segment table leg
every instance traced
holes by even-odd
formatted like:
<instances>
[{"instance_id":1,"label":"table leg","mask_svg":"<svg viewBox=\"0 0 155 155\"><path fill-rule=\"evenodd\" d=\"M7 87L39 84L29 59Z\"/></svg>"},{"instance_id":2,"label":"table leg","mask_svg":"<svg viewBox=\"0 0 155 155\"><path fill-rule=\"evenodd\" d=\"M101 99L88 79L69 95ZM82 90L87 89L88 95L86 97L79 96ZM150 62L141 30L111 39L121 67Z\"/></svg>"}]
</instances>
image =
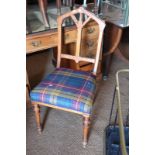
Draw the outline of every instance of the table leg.
<instances>
[{"instance_id":1,"label":"table leg","mask_svg":"<svg viewBox=\"0 0 155 155\"><path fill-rule=\"evenodd\" d=\"M75 2L75 0L63 0L63 4L64 6L68 6L72 9L70 10L73 10Z\"/></svg>"},{"instance_id":2,"label":"table leg","mask_svg":"<svg viewBox=\"0 0 155 155\"><path fill-rule=\"evenodd\" d=\"M103 65L103 80L107 80L110 67L112 57L111 53L110 55L107 55L104 60Z\"/></svg>"},{"instance_id":3,"label":"table leg","mask_svg":"<svg viewBox=\"0 0 155 155\"><path fill-rule=\"evenodd\" d=\"M31 107L31 103L30 96L29 96L31 88L30 85L28 77L28 74L26 70L26 104L27 108L30 108Z\"/></svg>"},{"instance_id":4,"label":"table leg","mask_svg":"<svg viewBox=\"0 0 155 155\"><path fill-rule=\"evenodd\" d=\"M38 0L40 10L43 18L43 23L44 21L45 28L49 28L50 27L47 14L47 0Z\"/></svg>"},{"instance_id":5,"label":"table leg","mask_svg":"<svg viewBox=\"0 0 155 155\"><path fill-rule=\"evenodd\" d=\"M116 50L118 47L121 40L123 30L121 28L117 27L114 25L110 23L107 23L107 28L105 30L104 38L103 57L103 80L107 80L109 71L110 70L110 66L112 58L112 54L116 52Z\"/></svg>"},{"instance_id":6,"label":"table leg","mask_svg":"<svg viewBox=\"0 0 155 155\"><path fill-rule=\"evenodd\" d=\"M31 28L30 23L27 17L27 7L28 3L27 5L27 0L26 1L26 29L27 33L32 33L32 32Z\"/></svg>"},{"instance_id":7,"label":"table leg","mask_svg":"<svg viewBox=\"0 0 155 155\"><path fill-rule=\"evenodd\" d=\"M26 18L26 27L27 33L32 33L32 32L31 28L30 23L27 17Z\"/></svg>"},{"instance_id":8,"label":"table leg","mask_svg":"<svg viewBox=\"0 0 155 155\"><path fill-rule=\"evenodd\" d=\"M58 15L61 15L61 0L56 0L57 12Z\"/></svg>"}]
</instances>

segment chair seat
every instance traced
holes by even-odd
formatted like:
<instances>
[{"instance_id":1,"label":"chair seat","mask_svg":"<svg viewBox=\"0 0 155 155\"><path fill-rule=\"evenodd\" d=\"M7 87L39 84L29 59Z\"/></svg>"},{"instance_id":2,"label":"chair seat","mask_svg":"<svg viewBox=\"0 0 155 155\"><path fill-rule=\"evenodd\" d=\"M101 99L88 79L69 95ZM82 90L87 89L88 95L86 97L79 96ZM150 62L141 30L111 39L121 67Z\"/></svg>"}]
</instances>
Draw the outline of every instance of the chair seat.
<instances>
[{"instance_id":1,"label":"chair seat","mask_svg":"<svg viewBox=\"0 0 155 155\"><path fill-rule=\"evenodd\" d=\"M53 105L55 106L73 110L76 111L85 113L90 114L92 110L92 108L96 84L95 76L92 74L84 71L80 71L64 68L57 68L54 72L50 74L37 86L32 90L30 94L31 100L33 102L40 102Z\"/></svg>"}]
</instances>

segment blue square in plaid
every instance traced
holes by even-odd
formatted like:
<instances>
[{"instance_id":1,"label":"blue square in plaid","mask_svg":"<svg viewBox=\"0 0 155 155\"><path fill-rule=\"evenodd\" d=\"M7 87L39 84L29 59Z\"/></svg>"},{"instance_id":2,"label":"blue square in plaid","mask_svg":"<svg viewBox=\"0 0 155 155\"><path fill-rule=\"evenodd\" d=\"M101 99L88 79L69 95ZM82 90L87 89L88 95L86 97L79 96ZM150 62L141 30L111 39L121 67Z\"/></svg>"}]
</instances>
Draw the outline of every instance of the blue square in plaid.
<instances>
[{"instance_id":1,"label":"blue square in plaid","mask_svg":"<svg viewBox=\"0 0 155 155\"><path fill-rule=\"evenodd\" d=\"M57 68L54 72L50 74L37 86L30 92L31 101L40 102L54 105L55 106L73 110L89 114L91 113L92 109L93 102L96 85L96 83L95 76L88 72L83 71L79 71L65 68Z\"/></svg>"}]
</instances>

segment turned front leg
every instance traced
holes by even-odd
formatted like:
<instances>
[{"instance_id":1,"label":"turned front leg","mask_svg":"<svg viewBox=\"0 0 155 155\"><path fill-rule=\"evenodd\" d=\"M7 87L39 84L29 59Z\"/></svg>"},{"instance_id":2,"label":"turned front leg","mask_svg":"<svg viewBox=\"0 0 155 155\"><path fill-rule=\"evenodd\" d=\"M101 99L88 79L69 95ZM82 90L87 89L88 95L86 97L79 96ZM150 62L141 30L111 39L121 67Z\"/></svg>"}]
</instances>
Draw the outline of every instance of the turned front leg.
<instances>
[{"instance_id":1,"label":"turned front leg","mask_svg":"<svg viewBox=\"0 0 155 155\"><path fill-rule=\"evenodd\" d=\"M90 123L90 117L84 117L83 120L83 147L85 148L87 144L88 140L89 129Z\"/></svg>"},{"instance_id":2,"label":"turned front leg","mask_svg":"<svg viewBox=\"0 0 155 155\"><path fill-rule=\"evenodd\" d=\"M41 130L42 132L41 128L41 124L40 121L41 123L40 116L40 109L38 104L34 104L34 109L36 118L37 126L39 134L41 134Z\"/></svg>"}]
</instances>

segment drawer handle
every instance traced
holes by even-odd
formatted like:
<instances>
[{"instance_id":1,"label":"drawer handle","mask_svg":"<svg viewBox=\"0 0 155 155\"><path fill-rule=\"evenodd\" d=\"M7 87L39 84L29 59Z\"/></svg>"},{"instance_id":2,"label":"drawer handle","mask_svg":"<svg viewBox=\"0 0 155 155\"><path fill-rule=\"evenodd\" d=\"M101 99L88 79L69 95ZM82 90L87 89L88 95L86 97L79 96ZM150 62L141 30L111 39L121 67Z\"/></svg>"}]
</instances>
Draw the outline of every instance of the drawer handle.
<instances>
[{"instance_id":1,"label":"drawer handle","mask_svg":"<svg viewBox=\"0 0 155 155\"><path fill-rule=\"evenodd\" d=\"M93 41L89 41L86 43L89 49L90 48L94 45L94 42Z\"/></svg>"},{"instance_id":2,"label":"drawer handle","mask_svg":"<svg viewBox=\"0 0 155 155\"><path fill-rule=\"evenodd\" d=\"M95 28L88 28L87 31L88 34L90 34L94 32L95 30Z\"/></svg>"},{"instance_id":3,"label":"drawer handle","mask_svg":"<svg viewBox=\"0 0 155 155\"><path fill-rule=\"evenodd\" d=\"M40 46L41 42L42 41L32 41L32 43L31 43L33 47L37 47Z\"/></svg>"}]
</instances>

